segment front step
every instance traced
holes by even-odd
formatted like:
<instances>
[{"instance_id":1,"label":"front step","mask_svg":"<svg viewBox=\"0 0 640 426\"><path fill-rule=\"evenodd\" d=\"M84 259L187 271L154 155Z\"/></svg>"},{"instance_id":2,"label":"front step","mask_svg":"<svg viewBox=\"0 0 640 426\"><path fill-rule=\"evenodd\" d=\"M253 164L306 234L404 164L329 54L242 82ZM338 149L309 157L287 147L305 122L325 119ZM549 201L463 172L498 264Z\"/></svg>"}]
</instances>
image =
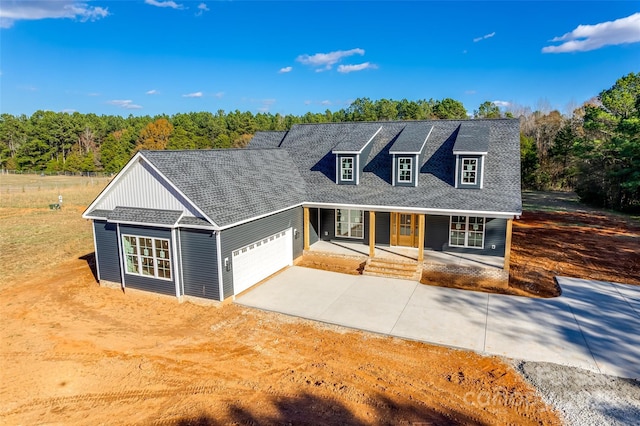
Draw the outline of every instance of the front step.
<instances>
[{"instance_id":1,"label":"front step","mask_svg":"<svg viewBox=\"0 0 640 426\"><path fill-rule=\"evenodd\" d=\"M417 261L404 261L382 258L370 258L366 263L363 273L365 275L404 279L415 281L419 281L421 277L422 269Z\"/></svg>"}]
</instances>

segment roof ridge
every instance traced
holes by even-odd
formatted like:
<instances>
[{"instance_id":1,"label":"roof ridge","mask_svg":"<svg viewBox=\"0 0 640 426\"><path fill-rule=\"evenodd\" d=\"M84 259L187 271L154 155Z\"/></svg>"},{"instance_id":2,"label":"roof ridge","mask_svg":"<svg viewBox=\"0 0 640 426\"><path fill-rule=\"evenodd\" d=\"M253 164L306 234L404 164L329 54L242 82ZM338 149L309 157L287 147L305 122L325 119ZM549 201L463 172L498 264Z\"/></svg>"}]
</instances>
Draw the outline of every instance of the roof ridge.
<instances>
[{"instance_id":1,"label":"roof ridge","mask_svg":"<svg viewBox=\"0 0 640 426\"><path fill-rule=\"evenodd\" d=\"M251 151L274 150L282 150L278 147L262 147L249 150L245 148L221 148L199 149L186 149L164 150L142 150L138 152L145 153L169 153L192 152L196 153L209 152L223 152L238 151L242 152Z\"/></svg>"}]
</instances>

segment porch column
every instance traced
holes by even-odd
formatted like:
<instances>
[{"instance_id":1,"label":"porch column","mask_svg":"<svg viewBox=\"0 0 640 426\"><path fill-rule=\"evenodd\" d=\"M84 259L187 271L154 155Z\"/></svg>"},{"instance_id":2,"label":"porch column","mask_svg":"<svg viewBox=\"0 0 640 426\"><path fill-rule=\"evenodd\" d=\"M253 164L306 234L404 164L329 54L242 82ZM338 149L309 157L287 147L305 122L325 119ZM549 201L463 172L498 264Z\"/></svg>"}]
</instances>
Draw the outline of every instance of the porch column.
<instances>
[{"instance_id":1,"label":"porch column","mask_svg":"<svg viewBox=\"0 0 640 426\"><path fill-rule=\"evenodd\" d=\"M423 262L424 258L424 249L425 227L425 215L421 213L418 217L418 262Z\"/></svg>"},{"instance_id":2,"label":"porch column","mask_svg":"<svg viewBox=\"0 0 640 426\"><path fill-rule=\"evenodd\" d=\"M309 208L304 206L303 211L303 244L304 250L309 250L310 246L309 225L310 221Z\"/></svg>"},{"instance_id":3,"label":"porch column","mask_svg":"<svg viewBox=\"0 0 640 426\"><path fill-rule=\"evenodd\" d=\"M369 257L373 258L375 255L375 212L370 210L369 214L370 218L369 223Z\"/></svg>"},{"instance_id":4,"label":"porch column","mask_svg":"<svg viewBox=\"0 0 640 426\"><path fill-rule=\"evenodd\" d=\"M504 270L509 272L510 266L510 254L511 250L512 232L512 225L513 219L507 219L506 234L505 246L504 265Z\"/></svg>"}]
</instances>

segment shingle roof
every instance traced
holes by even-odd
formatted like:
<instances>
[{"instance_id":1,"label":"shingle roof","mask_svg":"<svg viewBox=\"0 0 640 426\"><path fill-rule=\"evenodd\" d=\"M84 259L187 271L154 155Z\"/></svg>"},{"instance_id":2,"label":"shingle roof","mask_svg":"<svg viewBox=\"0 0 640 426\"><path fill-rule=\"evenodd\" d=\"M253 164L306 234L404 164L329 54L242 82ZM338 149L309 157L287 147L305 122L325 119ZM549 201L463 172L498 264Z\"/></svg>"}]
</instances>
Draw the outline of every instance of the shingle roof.
<instances>
[{"instance_id":1,"label":"shingle roof","mask_svg":"<svg viewBox=\"0 0 640 426\"><path fill-rule=\"evenodd\" d=\"M146 159L217 225L222 227L280 210L301 203L305 200L305 183L287 151L280 149L223 149L218 150L168 151L141 151L141 155Z\"/></svg>"},{"instance_id":2,"label":"shingle roof","mask_svg":"<svg viewBox=\"0 0 640 426\"><path fill-rule=\"evenodd\" d=\"M111 210L98 209L94 209L87 213L87 216L90 216L91 218L100 219L107 219L108 216L111 211Z\"/></svg>"},{"instance_id":3,"label":"shingle roof","mask_svg":"<svg viewBox=\"0 0 640 426\"><path fill-rule=\"evenodd\" d=\"M476 122L475 120L461 124L457 136L453 149L454 154L459 153L477 153L482 154L487 152L490 139L489 134L490 130L489 126L491 122Z\"/></svg>"},{"instance_id":4,"label":"shingle roof","mask_svg":"<svg viewBox=\"0 0 640 426\"><path fill-rule=\"evenodd\" d=\"M287 133L286 131L261 131L255 133L249 144L246 148L277 148Z\"/></svg>"},{"instance_id":5,"label":"shingle roof","mask_svg":"<svg viewBox=\"0 0 640 426\"><path fill-rule=\"evenodd\" d=\"M207 220L196 217L190 216L183 216L178 223L179 225L188 226L193 226L210 228L212 226L211 225Z\"/></svg>"},{"instance_id":6,"label":"shingle roof","mask_svg":"<svg viewBox=\"0 0 640 426\"><path fill-rule=\"evenodd\" d=\"M332 126L322 126L321 132L326 130L327 134L323 135L324 138L330 137L333 141L333 152L350 153L356 153L362 151L368 144L374 136L381 128L380 123L336 123Z\"/></svg>"},{"instance_id":7,"label":"shingle roof","mask_svg":"<svg viewBox=\"0 0 640 426\"><path fill-rule=\"evenodd\" d=\"M343 123L307 124L293 126L281 144L281 149L288 151L306 183L306 202L315 203L435 209L443 211L454 210L512 213L520 213L522 208L520 180L519 121L497 119L493 120L434 120L410 122L365 123L368 128L383 128L372 141L373 146L367 159L362 159L365 165L359 185L336 185L335 180L335 156L331 153L335 146L337 137L351 126L360 127L360 123ZM455 157L452 151L462 124L471 131L477 128L488 129L488 154L485 161L483 189L458 189L454 187ZM434 127L424 147L424 161L420 164L419 183L417 187L394 187L391 183L391 162L389 150L403 129L425 125Z\"/></svg>"},{"instance_id":8,"label":"shingle roof","mask_svg":"<svg viewBox=\"0 0 640 426\"><path fill-rule=\"evenodd\" d=\"M390 148L389 152L392 154L397 153L402 153L409 154L407 153L420 154L425 144L426 140L433 128L433 125L427 122L416 122L418 123L413 123L405 127Z\"/></svg>"},{"instance_id":9,"label":"shingle roof","mask_svg":"<svg viewBox=\"0 0 640 426\"><path fill-rule=\"evenodd\" d=\"M140 223L160 225L171 226L175 225L182 215L182 211L152 209L123 207L118 206L108 213L107 219L111 222L130 223Z\"/></svg>"}]
</instances>

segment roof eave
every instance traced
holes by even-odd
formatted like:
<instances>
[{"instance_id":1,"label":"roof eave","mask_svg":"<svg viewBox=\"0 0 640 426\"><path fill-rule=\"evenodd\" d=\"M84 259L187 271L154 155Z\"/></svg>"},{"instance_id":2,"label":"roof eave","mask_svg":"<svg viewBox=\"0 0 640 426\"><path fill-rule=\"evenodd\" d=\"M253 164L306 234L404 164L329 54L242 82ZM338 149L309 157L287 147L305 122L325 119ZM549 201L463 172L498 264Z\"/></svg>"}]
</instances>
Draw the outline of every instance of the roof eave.
<instances>
[{"instance_id":1,"label":"roof eave","mask_svg":"<svg viewBox=\"0 0 640 426\"><path fill-rule=\"evenodd\" d=\"M483 210L453 209L424 208L418 207L395 206L373 205L348 204L334 203L326 203L310 202L308 203L303 203L304 207L361 209L362 210L387 212L390 211L423 214L446 215L474 215L495 218L503 218L507 219L522 215L522 211L506 212Z\"/></svg>"}]
</instances>

